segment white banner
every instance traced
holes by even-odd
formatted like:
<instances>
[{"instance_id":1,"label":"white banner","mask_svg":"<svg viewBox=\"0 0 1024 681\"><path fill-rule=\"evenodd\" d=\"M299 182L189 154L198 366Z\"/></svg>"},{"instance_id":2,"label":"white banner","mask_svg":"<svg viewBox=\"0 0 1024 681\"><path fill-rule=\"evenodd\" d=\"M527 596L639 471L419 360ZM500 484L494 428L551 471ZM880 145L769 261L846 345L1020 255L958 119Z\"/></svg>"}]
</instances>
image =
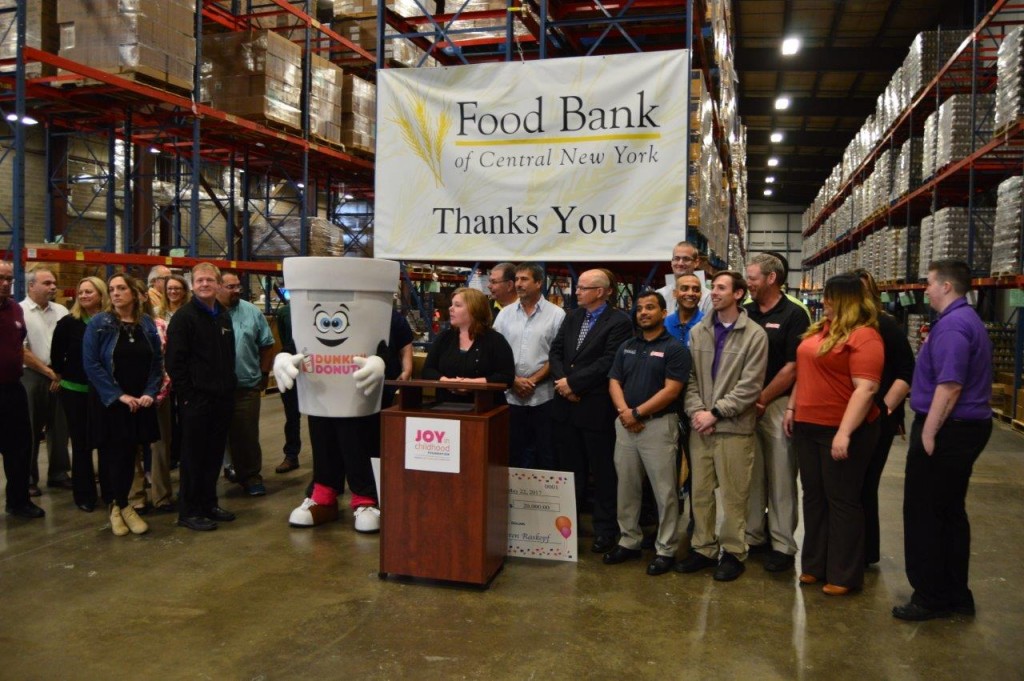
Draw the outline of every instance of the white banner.
<instances>
[{"instance_id":1,"label":"white banner","mask_svg":"<svg viewBox=\"0 0 1024 681\"><path fill-rule=\"evenodd\" d=\"M661 261L681 232L686 220L687 51L664 52L557 59L438 68L385 69L378 72L377 150L374 249L377 258L466 260Z\"/></svg>"}]
</instances>

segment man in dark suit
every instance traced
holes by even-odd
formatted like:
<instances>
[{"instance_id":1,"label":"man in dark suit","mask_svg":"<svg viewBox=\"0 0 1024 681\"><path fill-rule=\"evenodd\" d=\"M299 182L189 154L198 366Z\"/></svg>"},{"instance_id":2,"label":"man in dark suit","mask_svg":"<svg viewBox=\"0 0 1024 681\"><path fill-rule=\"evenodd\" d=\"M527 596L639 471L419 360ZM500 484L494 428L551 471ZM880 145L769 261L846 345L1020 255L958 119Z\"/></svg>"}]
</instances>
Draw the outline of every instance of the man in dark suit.
<instances>
[{"instance_id":1,"label":"man in dark suit","mask_svg":"<svg viewBox=\"0 0 1024 681\"><path fill-rule=\"evenodd\" d=\"M607 271L587 270L580 276L576 291L579 307L567 314L551 346L549 363L556 394L552 406L553 438L561 470L574 472L577 506L581 505L585 495L588 472L594 475L593 528L595 539L592 550L598 553L608 552L616 545L618 530L616 511L617 478L614 465L615 423L617 415L608 391L608 374L619 345L632 336L632 322L627 314L610 306L607 301L614 291Z\"/></svg>"}]
</instances>

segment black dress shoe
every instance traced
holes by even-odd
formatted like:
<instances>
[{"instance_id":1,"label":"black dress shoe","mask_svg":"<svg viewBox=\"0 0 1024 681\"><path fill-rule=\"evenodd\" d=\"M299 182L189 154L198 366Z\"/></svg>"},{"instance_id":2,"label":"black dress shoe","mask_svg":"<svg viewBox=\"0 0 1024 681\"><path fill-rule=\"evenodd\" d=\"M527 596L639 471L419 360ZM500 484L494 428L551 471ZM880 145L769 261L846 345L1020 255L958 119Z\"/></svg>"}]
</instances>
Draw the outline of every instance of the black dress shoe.
<instances>
[{"instance_id":1,"label":"black dress shoe","mask_svg":"<svg viewBox=\"0 0 1024 681\"><path fill-rule=\"evenodd\" d=\"M46 482L49 489L50 488L70 490L74 489L73 488L73 484L70 478L64 478Z\"/></svg>"},{"instance_id":2,"label":"black dress shoe","mask_svg":"<svg viewBox=\"0 0 1024 681\"><path fill-rule=\"evenodd\" d=\"M205 510L205 517L212 521L225 522L233 521L237 518L235 514L218 506Z\"/></svg>"},{"instance_id":3,"label":"black dress shoe","mask_svg":"<svg viewBox=\"0 0 1024 681\"><path fill-rule=\"evenodd\" d=\"M634 559L640 558L642 554L641 550L637 549L629 549L617 544L612 550L604 554L603 559L604 564L610 565L619 564Z\"/></svg>"},{"instance_id":4,"label":"black dress shoe","mask_svg":"<svg viewBox=\"0 0 1024 681\"><path fill-rule=\"evenodd\" d=\"M909 601L907 604L893 607L892 614L896 618L909 621L924 621L939 618L946 618L951 616L950 610L929 609Z\"/></svg>"},{"instance_id":5,"label":"black dress shoe","mask_svg":"<svg viewBox=\"0 0 1024 681\"><path fill-rule=\"evenodd\" d=\"M28 500L25 504L15 507L7 506L5 510L8 514L27 519L33 519L45 517L45 511Z\"/></svg>"},{"instance_id":6,"label":"black dress shoe","mask_svg":"<svg viewBox=\"0 0 1024 681\"><path fill-rule=\"evenodd\" d=\"M597 553L606 553L612 550L617 544L617 537L613 536L599 536L595 538L592 547L592 552Z\"/></svg>"},{"instance_id":7,"label":"black dress shoe","mask_svg":"<svg viewBox=\"0 0 1024 681\"><path fill-rule=\"evenodd\" d=\"M677 572L684 573L694 573L707 568L714 567L718 565L717 561L691 549L687 557L683 560L675 564L674 568Z\"/></svg>"},{"instance_id":8,"label":"black dress shoe","mask_svg":"<svg viewBox=\"0 0 1024 681\"><path fill-rule=\"evenodd\" d=\"M769 572L784 572L793 568L795 560L794 556L785 554L774 550L769 553L764 562L764 569Z\"/></svg>"},{"instance_id":9,"label":"black dress shoe","mask_svg":"<svg viewBox=\"0 0 1024 681\"><path fill-rule=\"evenodd\" d=\"M714 580L726 582L736 580L745 570L744 564L731 554L727 552L723 552L719 565L713 576Z\"/></svg>"},{"instance_id":10,"label":"black dress shoe","mask_svg":"<svg viewBox=\"0 0 1024 681\"><path fill-rule=\"evenodd\" d=\"M177 525L183 527L196 531L211 531L217 529L217 524L205 517L201 516L189 516L187 517L179 517L177 521Z\"/></svg>"},{"instance_id":11,"label":"black dress shoe","mask_svg":"<svg viewBox=\"0 0 1024 681\"><path fill-rule=\"evenodd\" d=\"M152 507L152 512L155 514L168 514L173 513L177 511L177 507L171 503L159 505Z\"/></svg>"},{"instance_id":12,"label":"black dress shoe","mask_svg":"<svg viewBox=\"0 0 1024 681\"><path fill-rule=\"evenodd\" d=\"M647 567L647 574L651 576L656 576L664 574L670 571L676 562L675 557L658 555Z\"/></svg>"},{"instance_id":13,"label":"black dress shoe","mask_svg":"<svg viewBox=\"0 0 1024 681\"><path fill-rule=\"evenodd\" d=\"M772 551L772 547L770 541L766 541L766 542L759 544L748 545L748 555L766 554Z\"/></svg>"},{"instance_id":14,"label":"black dress shoe","mask_svg":"<svg viewBox=\"0 0 1024 681\"><path fill-rule=\"evenodd\" d=\"M34 484L29 484L28 493L30 497L40 497L42 493L38 485Z\"/></svg>"},{"instance_id":15,"label":"black dress shoe","mask_svg":"<svg viewBox=\"0 0 1024 681\"><path fill-rule=\"evenodd\" d=\"M76 504L78 509L84 512L90 513L95 510L95 502L87 503L80 503Z\"/></svg>"}]
</instances>

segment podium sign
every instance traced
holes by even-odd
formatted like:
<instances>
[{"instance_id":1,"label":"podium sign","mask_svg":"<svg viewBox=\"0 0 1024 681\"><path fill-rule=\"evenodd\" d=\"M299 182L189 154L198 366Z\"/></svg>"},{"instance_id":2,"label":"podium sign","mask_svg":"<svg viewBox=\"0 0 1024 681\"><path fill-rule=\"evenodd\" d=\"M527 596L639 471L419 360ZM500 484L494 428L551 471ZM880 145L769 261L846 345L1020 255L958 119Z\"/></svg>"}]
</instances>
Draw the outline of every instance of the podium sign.
<instances>
[{"instance_id":1,"label":"podium sign","mask_svg":"<svg viewBox=\"0 0 1024 681\"><path fill-rule=\"evenodd\" d=\"M406 419L405 438L405 465L407 470L416 470L458 474L460 470L460 446L461 442L459 422L451 419L417 418L411 417Z\"/></svg>"}]
</instances>

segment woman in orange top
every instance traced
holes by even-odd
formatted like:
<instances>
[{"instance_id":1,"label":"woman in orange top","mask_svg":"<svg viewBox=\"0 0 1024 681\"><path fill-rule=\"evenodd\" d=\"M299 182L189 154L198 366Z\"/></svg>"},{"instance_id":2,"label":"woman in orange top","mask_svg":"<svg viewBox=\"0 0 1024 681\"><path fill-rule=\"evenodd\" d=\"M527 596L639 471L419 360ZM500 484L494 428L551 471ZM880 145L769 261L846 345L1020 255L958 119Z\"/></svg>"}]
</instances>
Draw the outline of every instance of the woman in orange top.
<instances>
[{"instance_id":1,"label":"woman in orange top","mask_svg":"<svg viewBox=\"0 0 1024 681\"><path fill-rule=\"evenodd\" d=\"M797 351L796 378L784 419L784 428L796 451L803 489L804 536L800 582L807 585L826 580L823 590L828 595L842 595L862 586L864 569L864 513L861 501L862 482L879 434L879 410L872 400L881 379L884 357L883 341L877 329L878 310L874 300L867 296L861 280L852 274L835 275L826 282L823 299L824 318L810 327Z\"/></svg>"}]
</instances>

